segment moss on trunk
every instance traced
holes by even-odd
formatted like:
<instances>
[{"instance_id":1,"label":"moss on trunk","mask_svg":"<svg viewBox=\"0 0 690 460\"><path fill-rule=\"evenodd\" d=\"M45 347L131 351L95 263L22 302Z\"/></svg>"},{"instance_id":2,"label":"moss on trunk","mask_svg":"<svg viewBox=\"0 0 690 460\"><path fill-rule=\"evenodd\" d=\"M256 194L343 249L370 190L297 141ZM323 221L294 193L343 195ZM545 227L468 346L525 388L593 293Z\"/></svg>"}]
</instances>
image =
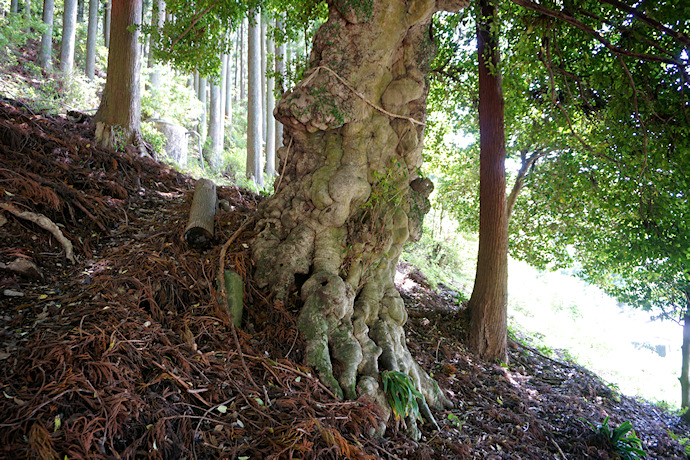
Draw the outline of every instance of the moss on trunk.
<instances>
[{"instance_id":1,"label":"moss on trunk","mask_svg":"<svg viewBox=\"0 0 690 460\"><path fill-rule=\"evenodd\" d=\"M411 1L374 1L369 12L341 0L331 9L329 19L317 33L306 78L280 100L276 116L284 125L284 145L278 152L280 163L287 165L275 194L263 205L252 252L256 263L255 279L261 286L269 286L279 299L286 297L298 274L308 276L300 291L304 305L299 317L299 329L307 344L306 363L316 369L321 380L337 394L351 399L367 393L387 408L380 384L379 371L396 370L409 374L430 406L439 408L450 404L433 380L416 363L407 349L403 327L408 315L394 284L395 265L406 241L420 238L423 215L428 211L431 182L419 177L426 105L428 65L435 49L428 30L433 13L441 9L456 10L465 5L461 2ZM414 420L407 420L411 435L419 436Z\"/></svg>"}]
</instances>

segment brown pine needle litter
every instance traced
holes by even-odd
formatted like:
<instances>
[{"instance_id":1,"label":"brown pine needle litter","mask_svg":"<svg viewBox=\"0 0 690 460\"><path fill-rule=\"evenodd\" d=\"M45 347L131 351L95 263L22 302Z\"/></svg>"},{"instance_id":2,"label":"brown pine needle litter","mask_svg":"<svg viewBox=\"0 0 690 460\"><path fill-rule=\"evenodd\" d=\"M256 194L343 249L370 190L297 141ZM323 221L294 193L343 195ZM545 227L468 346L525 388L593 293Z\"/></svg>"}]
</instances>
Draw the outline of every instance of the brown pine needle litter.
<instances>
[{"instance_id":1,"label":"brown pine needle litter","mask_svg":"<svg viewBox=\"0 0 690 460\"><path fill-rule=\"evenodd\" d=\"M182 237L193 195L194 180L132 151L115 152L95 147L91 122L73 124L62 117L33 113L19 104L0 101L0 203L48 218L72 244L77 265L67 263L64 245L51 233L32 222L0 209L0 262L6 265L18 258L32 261L44 276L29 280L0 267L0 458L15 459L197 459L460 458L612 458L589 439L589 428L582 418L599 423L607 414L616 425L630 419L651 458L684 458L683 449L668 433L690 437L683 427L654 408L625 397L618 397L593 374L575 365L563 365L517 345L510 349L510 369L480 362L466 352L462 344L464 315L455 305L453 292L431 291L420 274L403 267L416 290L401 292L410 312L407 335L411 352L447 391L457 409L434 414L442 430L424 427L422 440L415 443L390 427L385 437L371 436L382 415L370 400L339 401L316 379L312 370L301 366L303 345L295 326L301 303L295 293L283 303L272 298L252 284L251 225L242 225L254 218L260 197L235 187L217 187L219 197L229 202L231 211L220 211L216 217L216 240L211 250L198 252L187 247ZM234 335L216 283L219 268L235 270L245 281L243 322Z\"/></svg>"}]
</instances>

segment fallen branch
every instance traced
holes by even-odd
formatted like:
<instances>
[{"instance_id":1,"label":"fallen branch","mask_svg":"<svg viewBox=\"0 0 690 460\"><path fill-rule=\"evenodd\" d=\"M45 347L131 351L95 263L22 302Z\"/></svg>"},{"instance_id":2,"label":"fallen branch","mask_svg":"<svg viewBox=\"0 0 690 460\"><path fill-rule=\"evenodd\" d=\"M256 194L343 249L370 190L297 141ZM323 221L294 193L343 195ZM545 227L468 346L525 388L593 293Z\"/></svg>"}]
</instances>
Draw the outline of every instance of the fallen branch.
<instances>
[{"instance_id":1,"label":"fallen branch","mask_svg":"<svg viewBox=\"0 0 690 460\"><path fill-rule=\"evenodd\" d=\"M216 191L216 187L213 181L201 178L195 183L195 190L189 216L188 224L185 230L184 239L191 247L199 249L205 248L209 246L213 238L214 232L214 216L216 212L216 206L217 200Z\"/></svg>"},{"instance_id":2,"label":"fallen branch","mask_svg":"<svg viewBox=\"0 0 690 460\"><path fill-rule=\"evenodd\" d=\"M36 224L42 228L48 231L61 243L64 248L66 253L66 257L72 264L76 264L76 260L74 255L72 243L66 238L56 224L43 214L35 213L27 211L22 211L7 203L0 203L0 208L9 212L19 218L27 220Z\"/></svg>"}]
</instances>

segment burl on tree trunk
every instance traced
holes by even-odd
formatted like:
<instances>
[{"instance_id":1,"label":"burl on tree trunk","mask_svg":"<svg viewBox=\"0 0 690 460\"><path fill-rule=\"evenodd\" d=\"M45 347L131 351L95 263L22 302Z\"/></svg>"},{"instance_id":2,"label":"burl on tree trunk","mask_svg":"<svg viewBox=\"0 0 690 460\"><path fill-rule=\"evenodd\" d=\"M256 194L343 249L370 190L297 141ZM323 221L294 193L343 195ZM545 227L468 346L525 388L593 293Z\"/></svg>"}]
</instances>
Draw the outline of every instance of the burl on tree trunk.
<instances>
[{"instance_id":1,"label":"burl on tree trunk","mask_svg":"<svg viewBox=\"0 0 690 460\"><path fill-rule=\"evenodd\" d=\"M415 362L407 348L403 328L408 315L394 284L395 265L406 241L420 238L423 216L429 209L430 180L419 177L428 85L426 78L435 47L430 35L431 16L438 10L455 11L467 5L467 1L331 1L329 20L317 32L308 70L303 81L281 99L275 116L285 125L283 146L279 151L279 160L285 167L274 195L262 206L252 253L256 264L255 280L262 286L270 286L278 299L285 299L298 274L308 276L301 288L302 308L297 324L306 342L305 360L334 393L349 398L370 394L385 410L388 406L380 385L379 373L384 370L396 370L410 375L430 406L438 408L451 405L434 380ZM419 436L414 420L406 421L412 435Z\"/></svg>"}]
</instances>

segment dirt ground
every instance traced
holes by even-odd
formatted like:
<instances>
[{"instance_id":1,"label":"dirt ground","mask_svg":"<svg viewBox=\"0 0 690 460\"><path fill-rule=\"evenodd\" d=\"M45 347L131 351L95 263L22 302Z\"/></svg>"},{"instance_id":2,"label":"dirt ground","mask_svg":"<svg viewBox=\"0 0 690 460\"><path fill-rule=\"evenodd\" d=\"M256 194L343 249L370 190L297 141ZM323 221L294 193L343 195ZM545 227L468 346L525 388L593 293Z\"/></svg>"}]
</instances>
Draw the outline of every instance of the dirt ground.
<instances>
[{"instance_id":1,"label":"dirt ground","mask_svg":"<svg viewBox=\"0 0 690 460\"><path fill-rule=\"evenodd\" d=\"M415 443L391 422L384 437L371 435L380 414L370 400L339 401L301 363L302 343L296 329L297 295L284 305L252 286L249 245L253 236L251 223L261 198L237 187L218 187L218 196L226 202L217 215L214 244L202 251L189 248L183 237L195 181L168 167L126 151L114 152L96 148L89 118L78 123L40 113L7 99L0 103L0 388L0 458L59 459L159 458L164 459L237 458L581 459L618 458L590 427L608 420L612 428L630 420L649 458L687 458L678 440L690 436L678 417L646 403L616 393L590 371L558 358L547 357L515 340L510 340L509 365L486 364L466 351L463 342L467 315L451 289L431 290L420 272L408 265L399 266L399 288L410 313L406 331L412 353L438 381L456 408L434 413L441 430L425 425L423 439ZM239 273L245 282L243 323L235 335L214 280L222 265ZM39 214L58 226L53 228L34 222ZM221 263L221 248L231 237L235 238ZM69 243L74 247L74 263L67 259Z\"/></svg>"}]
</instances>

